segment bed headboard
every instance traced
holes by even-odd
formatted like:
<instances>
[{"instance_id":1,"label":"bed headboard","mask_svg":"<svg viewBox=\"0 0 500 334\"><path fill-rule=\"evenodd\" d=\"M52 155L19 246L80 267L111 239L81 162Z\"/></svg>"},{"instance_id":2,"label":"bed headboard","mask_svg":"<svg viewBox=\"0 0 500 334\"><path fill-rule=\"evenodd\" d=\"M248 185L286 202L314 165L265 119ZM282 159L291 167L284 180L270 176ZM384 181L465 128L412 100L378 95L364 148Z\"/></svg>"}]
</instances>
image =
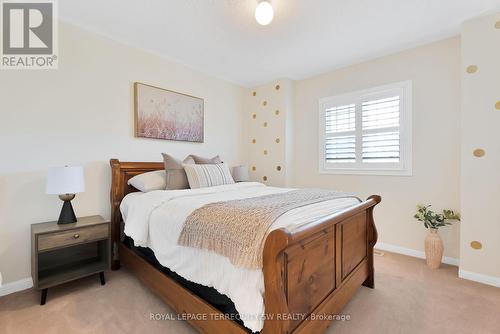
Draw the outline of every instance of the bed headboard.
<instances>
[{"instance_id":1,"label":"bed headboard","mask_svg":"<svg viewBox=\"0 0 500 334\"><path fill-rule=\"evenodd\" d=\"M115 270L119 268L118 253L118 244L120 240L121 227L122 219L119 207L121 202L125 195L129 193L139 191L126 183L133 177L140 174L156 170L160 170L164 168L163 162L121 162L117 159L110 159L112 178L110 195L111 207L111 236L113 248L112 249L113 254L112 269Z\"/></svg>"}]
</instances>

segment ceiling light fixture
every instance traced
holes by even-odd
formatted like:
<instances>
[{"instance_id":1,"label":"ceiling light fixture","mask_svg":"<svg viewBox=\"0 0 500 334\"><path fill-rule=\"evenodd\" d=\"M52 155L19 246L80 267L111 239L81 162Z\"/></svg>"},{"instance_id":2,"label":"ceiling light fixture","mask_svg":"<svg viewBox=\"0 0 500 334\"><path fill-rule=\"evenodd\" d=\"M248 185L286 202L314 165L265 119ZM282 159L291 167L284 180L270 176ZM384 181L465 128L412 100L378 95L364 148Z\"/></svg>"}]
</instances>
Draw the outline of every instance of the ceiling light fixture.
<instances>
[{"instance_id":1,"label":"ceiling light fixture","mask_svg":"<svg viewBox=\"0 0 500 334\"><path fill-rule=\"evenodd\" d=\"M255 11L255 17L257 22L262 25L268 25L273 20L274 14L274 10L270 2L270 0L263 0L258 2L258 4Z\"/></svg>"}]
</instances>

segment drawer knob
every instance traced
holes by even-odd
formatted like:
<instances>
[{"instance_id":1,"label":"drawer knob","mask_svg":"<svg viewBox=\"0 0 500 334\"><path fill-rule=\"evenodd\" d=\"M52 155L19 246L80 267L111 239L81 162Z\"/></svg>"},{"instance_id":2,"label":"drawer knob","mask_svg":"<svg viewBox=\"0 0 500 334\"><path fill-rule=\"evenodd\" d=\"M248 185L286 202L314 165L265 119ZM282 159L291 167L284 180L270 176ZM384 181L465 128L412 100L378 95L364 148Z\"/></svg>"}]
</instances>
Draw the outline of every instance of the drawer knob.
<instances>
[{"instance_id":1,"label":"drawer knob","mask_svg":"<svg viewBox=\"0 0 500 334\"><path fill-rule=\"evenodd\" d=\"M74 234L73 238L74 236L74 239L77 239L81 236L78 234Z\"/></svg>"}]
</instances>

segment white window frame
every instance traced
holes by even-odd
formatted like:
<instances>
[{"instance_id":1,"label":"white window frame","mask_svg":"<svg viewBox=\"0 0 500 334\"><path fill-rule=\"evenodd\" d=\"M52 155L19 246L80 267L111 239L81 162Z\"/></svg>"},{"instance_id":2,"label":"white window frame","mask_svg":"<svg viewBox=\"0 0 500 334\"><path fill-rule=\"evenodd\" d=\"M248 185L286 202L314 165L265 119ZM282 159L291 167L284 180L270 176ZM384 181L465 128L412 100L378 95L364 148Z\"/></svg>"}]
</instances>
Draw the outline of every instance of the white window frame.
<instances>
[{"instance_id":1,"label":"white window frame","mask_svg":"<svg viewBox=\"0 0 500 334\"><path fill-rule=\"evenodd\" d=\"M319 172L322 174L341 174L364 175L389 175L412 176L412 81L399 82L331 97L323 98L319 100ZM370 100L387 97L394 94L399 94L400 98L400 163L363 163L361 155L362 153L362 134L374 130L368 130L362 131L361 107L366 98ZM356 162L352 163L327 163L325 158L326 144L326 121L325 112L327 108L356 103Z\"/></svg>"}]
</instances>

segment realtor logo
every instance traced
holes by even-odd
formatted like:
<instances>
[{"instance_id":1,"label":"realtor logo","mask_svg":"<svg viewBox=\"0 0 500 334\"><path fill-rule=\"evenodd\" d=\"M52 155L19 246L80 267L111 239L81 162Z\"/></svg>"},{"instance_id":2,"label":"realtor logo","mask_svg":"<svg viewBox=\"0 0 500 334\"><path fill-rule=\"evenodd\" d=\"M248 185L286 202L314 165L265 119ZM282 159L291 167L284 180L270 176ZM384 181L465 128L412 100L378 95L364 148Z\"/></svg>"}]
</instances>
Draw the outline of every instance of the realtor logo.
<instances>
[{"instance_id":1,"label":"realtor logo","mask_svg":"<svg viewBox=\"0 0 500 334\"><path fill-rule=\"evenodd\" d=\"M57 28L56 5L54 0L24 2L13 0L3 0L1 3L2 30L1 37L2 35L1 69L53 69L57 68Z\"/></svg>"}]
</instances>

